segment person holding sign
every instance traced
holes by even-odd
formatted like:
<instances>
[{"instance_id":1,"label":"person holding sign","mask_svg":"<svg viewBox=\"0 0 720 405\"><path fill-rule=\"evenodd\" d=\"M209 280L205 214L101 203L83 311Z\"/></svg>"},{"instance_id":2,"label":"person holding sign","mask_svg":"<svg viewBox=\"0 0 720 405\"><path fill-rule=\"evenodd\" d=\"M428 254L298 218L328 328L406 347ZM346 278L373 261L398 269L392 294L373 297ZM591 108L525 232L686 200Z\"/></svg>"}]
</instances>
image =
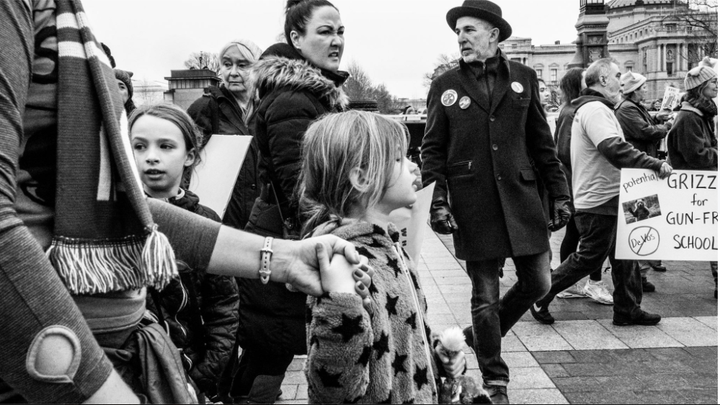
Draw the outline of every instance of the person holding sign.
<instances>
[{"instance_id":1,"label":"person holding sign","mask_svg":"<svg viewBox=\"0 0 720 405\"><path fill-rule=\"evenodd\" d=\"M668 136L668 148L670 161L676 169L718 171L718 144L716 136L717 127L714 120L717 115L717 106L713 100L718 96L718 88L717 73L714 69L707 66L698 66L688 72L684 81L686 93L683 97L681 107L676 120ZM715 299L718 295L717 285L718 281L717 261L712 261L711 268L715 283Z\"/></svg>"},{"instance_id":2,"label":"person holding sign","mask_svg":"<svg viewBox=\"0 0 720 405\"><path fill-rule=\"evenodd\" d=\"M623 101L616 107L615 115L622 128L625 138L637 149L653 157L658 158L658 147L661 140L665 138L673 122L668 114L659 114L654 117L650 115L642 104L647 92L646 76L629 71L621 76L622 92ZM655 286L647 280L647 274L651 268L661 271L666 270L659 261L646 261L642 260L637 262L641 275L643 292L655 292Z\"/></svg>"},{"instance_id":3,"label":"person holding sign","mask_svg":"<svg viewBox=\"0 0 720 405\"><path fill-rule=\"evenodd\" d=\"M571 155L571 166L582 170L573 170L572 179L576 224L581 236L577 252L571 254L552 274L552 285L548 294L531 307L532 316L541 323L550 324L555 322L548 308L556 294L564 290L599 267L608 255L611 263L614 288L613 297L613 323L617 325L655 325L661 320L660 315L647 313L640 308L642 293L640 274L630 261L616 260L614 252L620 184L620 168L645 168L655 170L662 179L672 173L672 168L666 163L641 152L625 141L622 129L612 110L619 98L621 73L617 65L609 59L600 59L589 67L586 74L587 89L583 90L580 97L571 103L577 108L572 126Z\"/></svg>"}]
</instances>

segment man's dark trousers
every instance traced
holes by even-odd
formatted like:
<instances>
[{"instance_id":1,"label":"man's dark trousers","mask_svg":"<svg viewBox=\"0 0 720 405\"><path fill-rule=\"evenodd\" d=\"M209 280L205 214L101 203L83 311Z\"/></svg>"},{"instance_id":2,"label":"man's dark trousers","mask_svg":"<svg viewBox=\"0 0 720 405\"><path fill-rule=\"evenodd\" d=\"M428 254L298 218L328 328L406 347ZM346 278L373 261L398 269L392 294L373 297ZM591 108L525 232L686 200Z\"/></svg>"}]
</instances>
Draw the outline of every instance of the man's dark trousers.
<instances>
[{"instance_id":1,"label":"man's dark trousers","mask_svg":"<svg viewBox=\"0 0 720 405\"><path fill-rule=\"evenodd\" d=\"M577 252L571 254L552 274L552 283L549 293L541 300L537 302L538 306L543 307L549 305L558 293L568 288L601 266L607 256L610 260L614 290L613 295L615 316L625 319L632 319L641 314L642 286L641 277L637 267L633 266L633 261L615 259L615 241L617 216L596 214L582 211L577 211L575 217L576 225L580 234L579 246Z\"/></svg>"},{"instance_id":2,"label":"man's dark trousers","mask_svg":"<svg viewBox=\"0 0 720 405\"><path fill-rule=\"evenodd\" d=\"M541 254L517 257L513 257L518 280L500 300L499 291L498 259L467 262L467 269L473 285L471 307L473 324L474 348L485 384L506 386L509 381L509 369L501 357L501 339L531 306L535 302L546 294L550 285L549 251Z\"/></svg>"}]
</instances>

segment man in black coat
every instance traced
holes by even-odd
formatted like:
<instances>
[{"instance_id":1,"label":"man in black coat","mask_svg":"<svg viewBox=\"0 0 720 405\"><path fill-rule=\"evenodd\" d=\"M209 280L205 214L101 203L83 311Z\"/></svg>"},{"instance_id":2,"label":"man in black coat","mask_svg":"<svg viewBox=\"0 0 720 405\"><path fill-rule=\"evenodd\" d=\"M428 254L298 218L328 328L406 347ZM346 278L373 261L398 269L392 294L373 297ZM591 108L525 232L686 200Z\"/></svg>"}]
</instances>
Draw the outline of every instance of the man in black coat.
<instances>
[{"instance_id":1,"label":"man in black coat","mask_svg":"<svg viewBox=\"0 0 720 405\"><path fill-rule=\"evenodd\" d=\"M423 179L425 185L436 182L431 211L431 225L436 232L453 235L457 258L467 260L467 269L473 285L472 305L474 347L486 386L494 402L507 401L506 388L509 381L509 369L501 357L501 339L538 298L547 293L550 283L548 228L555 230L565 225L570 215L568 186L554 148L554 143L540 102L537 77L532 69L508 59L498 48L498 43L511 36L511 27L502 17L501 8L491 2L483 0L466 0L461 7L451 8L446 17L449 26L456 32L462 57L458 66L433 81L428 97L428 120L422 147ZM511 256L516 266L518 282L499 300L499 262ZM550 198L550 224L547 224L537 185L540 179Z\"/></svg>"}]
</instances>

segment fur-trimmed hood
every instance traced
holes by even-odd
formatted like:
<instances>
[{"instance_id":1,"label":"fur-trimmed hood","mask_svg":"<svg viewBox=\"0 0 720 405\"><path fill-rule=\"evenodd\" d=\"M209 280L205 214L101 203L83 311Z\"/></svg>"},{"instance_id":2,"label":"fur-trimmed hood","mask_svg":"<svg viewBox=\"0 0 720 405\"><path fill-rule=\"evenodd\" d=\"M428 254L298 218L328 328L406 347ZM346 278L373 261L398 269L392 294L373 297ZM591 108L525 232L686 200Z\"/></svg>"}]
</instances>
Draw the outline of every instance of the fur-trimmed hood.
<instances>
[{"instance_id":1,"label":"fur-trimmed hood","mask_svg":"<svg viewBox=\"0 0 720 405\"><path fill-rule=\"evenodd\" d=\"M348 104L349 100L341 86L347 78L347 74L339 75L334 80L324 75L321 69L314 67L306 61L301 59L292 59L276 56L270 56L255 63L252 70L254 86L262 100L265 95L278 88L289 87L295 90L305 90L311 92L322 102L333 108L338 107L343 110Z\"/></svg>"}]
</instances>

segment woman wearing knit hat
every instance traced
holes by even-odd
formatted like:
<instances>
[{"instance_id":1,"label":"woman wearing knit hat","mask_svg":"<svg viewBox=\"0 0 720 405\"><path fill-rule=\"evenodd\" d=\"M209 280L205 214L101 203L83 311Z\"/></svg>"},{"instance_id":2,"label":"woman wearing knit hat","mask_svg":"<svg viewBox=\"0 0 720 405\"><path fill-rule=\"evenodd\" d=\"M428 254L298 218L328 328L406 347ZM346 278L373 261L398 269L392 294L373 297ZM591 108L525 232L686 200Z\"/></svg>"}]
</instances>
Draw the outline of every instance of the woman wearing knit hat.
<instances>
[{"instance_id":1,"label":"woman wearing knit hat","mask_svg":"<svg viewBox=\"0 0 720 405\"><path fill-rule=\"evenodd\" d=\"M132 80L133 72L123 70L115 68L114 71L120 93L123 99L125 111L128 116L134 111L136 107L132 99L133 93L133 89Z\"/></svg>"},{"instance_id":2,"label":"woman wearing knit hat","mask_svg":"<svg viewBox=\"0 0 720 405\"><path fill-rule=\"evenodd\" d=\"M661 115L651 116L642 104L647 94L646 76L629 71L621 76L622 92L622 100L615 110L616 117L621 126L626 139L637 149L653 157L658 157L658 145L667 135L668 131L672 126L672 120L668 119L670 115ZM642 284L643 292L655 292L655 286L647 280L647 274L651 268L661 271L666 271L660 261L637 261L642 278Z\"/></svg>"},{"instance_id":3,"label":"woman wearing knit hat","mask_svg":"<svg viewBox=\"0 0 720 405\"><path fill-rule=\"evenodd\" d=\"M717 127L714 119L717 115L717 106L714 100L718 95L717 71L709 66L701 65L689 71L686 76L684 81L686 92L682 99L681 108L674 123L668 135L668 142L669 160L674 169L685 170L699 170L718 171L718 164ZM711 269L715 283L714 297L718 296L717 287L718 276L717 269L717 261L711 263Z\"/></svg>"},{"instance_id":4,"label":"woman wearing knit hat","mask_svg":"<svg viewBox=\"0 0 720 405\"><path fill-rule=\"evenodd\" d=\"M263 51L253 42L245 39L236 39L225 44L219 53L220 67L218 74L221 80L220 86L207 88L205 94L194 102L187 111L203 133L203 148L213 134L232 135L254 135L254 125L255 95L251 90L250 66L257 61ZM253 139L248 150L234 186L232 195L224 215L222 223L243 230L247 222L255 200L259 196L260 188L257 181L257 157L258 151L256 141Z\"/></svg>"}]
</instances>

